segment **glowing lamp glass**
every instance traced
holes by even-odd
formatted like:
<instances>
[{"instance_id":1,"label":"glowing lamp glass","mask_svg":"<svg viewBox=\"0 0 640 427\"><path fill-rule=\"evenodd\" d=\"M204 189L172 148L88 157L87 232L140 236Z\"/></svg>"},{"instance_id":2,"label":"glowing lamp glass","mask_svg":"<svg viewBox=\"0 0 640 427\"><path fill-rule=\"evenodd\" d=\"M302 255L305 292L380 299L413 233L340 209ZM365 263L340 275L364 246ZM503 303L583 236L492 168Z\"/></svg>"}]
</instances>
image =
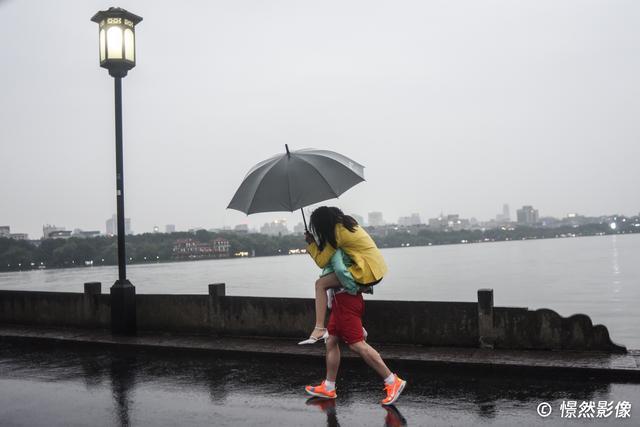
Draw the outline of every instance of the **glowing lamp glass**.
<instances>
[{"instance_id":1,"label":"glowing lamp glass","mask_svg":"<svg viewBox=\"0 0 640 427\"><path fill-rule=\"evenodd\" d=\"M133 31L127 27L124 32L124 55L126 60L133 62L135 61L135 40Z\"/></svg>"},{"instance_id":2,"label":"glowing lamp glass","mask_svg":"<svg viewBox=\"0 0 640 427\"><path fill-rule=\"evenodd\" d=\"M107 30L107 58L111 60L114 59L122 59L123 47L123 36L122 29L118 27L114 26Z\"/></svg>"},{"instance_id":3,"label":"glowing lamp glass","mask_svg":"<svg viewBox=\"0 0 640 427\"><path fill-rule=\"evenodd\" d=\"M123 9L119 8L111 8L107 10L99 12L93 16L92 21L99 25L99 50L100 66L108 69L110 74L115 77L124 77L131 68L135 67L135 25L140 22L142 18Z\"/></svg>"},{"instance_id":4,"label":"glowing lamp glass","mask_svg":"<svg viewBox=\"0 0 640 427\"><path fill-rule=\"evenodd\" d=\"M106 58L106 34L104 29L101 29L99 34L100 52L100 62L103 62Z\"/></svg>"}]
</instances>

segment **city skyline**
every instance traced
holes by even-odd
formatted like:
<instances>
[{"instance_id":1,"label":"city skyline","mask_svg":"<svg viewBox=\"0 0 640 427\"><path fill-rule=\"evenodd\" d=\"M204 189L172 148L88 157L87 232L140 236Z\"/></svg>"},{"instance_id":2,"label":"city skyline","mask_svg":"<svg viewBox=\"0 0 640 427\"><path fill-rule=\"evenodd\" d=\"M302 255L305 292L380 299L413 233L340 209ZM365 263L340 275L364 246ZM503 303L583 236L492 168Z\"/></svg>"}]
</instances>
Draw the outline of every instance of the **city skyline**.
<instances>
[{"instance_id":1,"label":"city skyline","mask_svg":"<svg viewBox=\"0 0 640 427\"><path fill-rule=\"evenodd\" d=\"M569 212L560 216L549 215L545 213L541 213L531 205L523 205L514 209L516 215L510 215L510 204L504 203L494 216L489 218L478 218L473 216L441 210L437 215L423 215L416 212L400 216L396 219L387 220L383 211L373 211L362 215L356 212L344 212L355 217L359 223L366 226L397 225L401 226L424 225L434 225L441 221L445 222L455 217L455 221L462 220L461 224L465 226L481 224L490 227L505 223L532 225L545 218L564 219L579 217L595 218L617 216L615 215L630 217L640 216L640 212L632 213L608 212L589 215L579 212ZM155 225L149 230L133 231L130 218L126 218L126 234L132 234L185 232L196 230L223 230L228 231L258 233L270 235L276 235L280 232L302 232L304 228L301 219L294 216L292 223L280 215L280 217L251 226L246 223L242 223L219 226L213 225L192 225L181 227L172 224ZM107 220L104 229L98 227L90 228L71 227L73 231L67 230L67 226L57 226L46 223L41 226L40 231L41 236L34 235L21 231L16 233L10 224L0 224L0 237L7 237L11 234L20 239L36 240L45 236L51 231L63 231L67 233L66 237L82 237L88 233L95 235L96 231L90 230L100 230L100 235L115 235L114 226L115 214ZM375 216L374 224L370 223L371 213ZM365 215L370 219L364 221Z\"/></svg>"},{"instance_id":2,"label":"city skyline","mask_svg":"<svg viewBox=\"0 0 640 427\"><path fill-rule=\"evenodd\" d=\"M173 222L179 230L195 226L222 227L245 223L253 229L280 217L297 224L300 212L249 216L225 209L245 173L256 163L284 150L285 142L293 149L312 147L336 150L363 164L367 181L346 192L339 200L325 202L362 215L378 210L392 220L417 212L426 219L443 211L479 218L492 218L505 199L514 207L531 204L546 215L560 217L572 211L591 216L605 213L636 214L640 209L636 195L640 172L634 161L640 154L640 106L635 95L640 89L640 60L635 39L640 4L626 3L615 8L597 1L536 2L488 8L471 1L451 3L402 2L405 7L374 1L339 4L278 2L271 5L199 3L197 7L159 8L153 2L124 0L120 5L146 17L137 29L137 67L124 83L125 215L133 219L136 232L152 231L155 226ZM102 229L102 221L116 210L113 141L113 87L97 64L96 27L89 19L103 4L73 0L61 4L44 2L35 11L27 2L0 1L0 29L7 86L0 102L0 133L5 161L0 172L0 223L10 225L15 232L37 236L44 223L88 230ZM166 31L166 22L190 21L179 33ZM367 26L353 26L365 18Z\"/></svg>"}]
</instances>

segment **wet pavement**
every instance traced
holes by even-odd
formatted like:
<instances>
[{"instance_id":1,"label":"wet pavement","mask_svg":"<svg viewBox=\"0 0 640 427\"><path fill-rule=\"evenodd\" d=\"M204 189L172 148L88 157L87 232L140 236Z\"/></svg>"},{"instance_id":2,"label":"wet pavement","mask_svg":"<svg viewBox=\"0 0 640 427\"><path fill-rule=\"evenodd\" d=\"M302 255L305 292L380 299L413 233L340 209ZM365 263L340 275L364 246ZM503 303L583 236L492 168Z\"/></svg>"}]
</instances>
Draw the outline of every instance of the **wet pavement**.
<instances>
[{"instance_id":1,"label":"wet pavement","mask_svg":"<svg viewBox=\"0 0 640 427\"><path fill-rule=\"evenodd\" d=\"M323 378L323 365L316 359L281 359L256 355L219 355L173 351L168 349L153 349L79 346L67 343L34 343L2 341L0 345L0 424L12 426L97 425L175 425L284 426L467 425L637 425L633 412L640 403L640 385L591 380L561 379L542 379L535 376L509 376L494 372L490 375L464 373L432 367L414 368L390 365L410 382L394 410L381 407L378 402L383 395L381 382L361 361L345 360L338 381L338 398L335 404L310 400L303 393L303 385ZM615 419L615 413L604 419L565 419L560 417L560 406L563 401L629 401L632 406L631 419ZM554 412L547 418L541 418L535 410L540 402L549 402Z\"/></svg>"},{"instance_id":2,"label":"wet pavement","mask_svg":"<svg viewBox=\"0 0 640 427\"><path fill-rule=\"evenodd\" d=\"M420 368L443 368L470 371L506 371L513 376L531 374L554 378L558 376L581 378L597 377L613 381L640 383L640 350L632 350L622 355L602 352L486 349L453 347L432 347L405 345L389 345L374 343L374 347L378 350L385 360ZM324 346L296 346L297 340L260 337L219 337L208 335L189 335L170 333L141 332L134 336L114 336L108 330L65 328L49 328L20 325L2 325L0 329L0 340L62 342L77 345L125 346L146 349L168 349L178 351L199 351L213 353L256 354L263 358L288 356L293 358L324 359ZM342 358L359 358L353 352L345 351Z\"/></svg>"}]
</instances>

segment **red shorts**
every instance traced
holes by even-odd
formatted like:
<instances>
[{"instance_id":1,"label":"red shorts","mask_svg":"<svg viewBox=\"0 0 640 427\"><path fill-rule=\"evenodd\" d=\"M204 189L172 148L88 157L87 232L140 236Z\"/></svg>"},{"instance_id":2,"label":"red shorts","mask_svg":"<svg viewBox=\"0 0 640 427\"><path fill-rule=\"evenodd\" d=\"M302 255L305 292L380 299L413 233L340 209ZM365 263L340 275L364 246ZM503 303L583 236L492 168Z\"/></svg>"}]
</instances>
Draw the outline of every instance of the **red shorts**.
<instances>
[{"instance_id":1,"label":"red shorts","mask_svg":"<svg viewBox=\"0 0 640 427\"><path fill-rule=\"evenodd\" d=\"M364 301L361 293L355 296L347 293L340 293L334 296L331 312L327 328L329 335L340 337L348 344L353 344L358 342L364 340L362 321L362 317L364 313Z\"/></svg>"}]
</instances>

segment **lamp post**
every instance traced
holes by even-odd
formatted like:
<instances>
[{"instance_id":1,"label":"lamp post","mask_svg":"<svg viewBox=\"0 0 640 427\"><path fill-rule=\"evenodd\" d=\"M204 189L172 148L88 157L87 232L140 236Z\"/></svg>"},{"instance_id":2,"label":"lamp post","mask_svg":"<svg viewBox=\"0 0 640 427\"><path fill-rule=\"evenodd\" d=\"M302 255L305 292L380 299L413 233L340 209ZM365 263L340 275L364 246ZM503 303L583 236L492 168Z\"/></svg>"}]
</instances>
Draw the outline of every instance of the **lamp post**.
<instances>
[{"instance_id":1,"label":"lamp post","mask_svg":"<svg viewBox=\"0 0 640 427\"><path fill-rule=\"evenodd\" d=\"M100 66L107 69L114 79L115 97L116 176L118 264L118 279L110 289L111 303L111 328L113 333L119 334L132 335L136 333L136 317L135 288L126 278L125 230L123 162L122 135L122 88L121 81L135 65L135 25L140 22L142 18L123 9L112 7L105 11L99 11L90 20L99 24L99 50Z\"/></svg>"}]
</instances>

